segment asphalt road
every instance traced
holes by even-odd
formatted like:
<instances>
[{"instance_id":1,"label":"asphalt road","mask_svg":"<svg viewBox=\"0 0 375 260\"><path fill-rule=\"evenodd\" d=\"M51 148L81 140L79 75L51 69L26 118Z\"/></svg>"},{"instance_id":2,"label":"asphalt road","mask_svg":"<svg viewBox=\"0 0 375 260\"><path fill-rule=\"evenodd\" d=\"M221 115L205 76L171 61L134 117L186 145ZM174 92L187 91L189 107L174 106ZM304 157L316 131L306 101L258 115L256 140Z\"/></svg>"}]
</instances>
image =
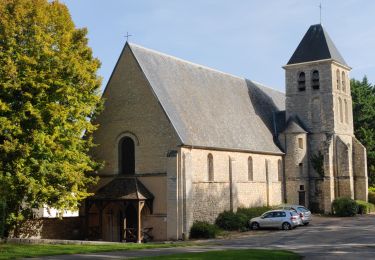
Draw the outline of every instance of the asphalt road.
<instances>
[{"instance_id":1,"label":"asphalt road","mask_svg":"<svg viewBox=\"0 0 375 260\"><path fill-rule=\"evenodd\" d=\"M337 260L346 259L375 259L375 215L368 215L350 218L315 217L310 225L305 227L299 227L290 231L266 230L268 231L251 231L243 233L238 237L229 239L213 240L208 241L213 244L199 247L177 248L155 249L132 251L122 251L76 255L47 257L42 259L122 259L134 257L161 255L188 252L200 252L212 250L237 249L259 248L274 249L281 249L290 250L298 253L306 259L333 259Z\"/></svg>"}]
</instances>

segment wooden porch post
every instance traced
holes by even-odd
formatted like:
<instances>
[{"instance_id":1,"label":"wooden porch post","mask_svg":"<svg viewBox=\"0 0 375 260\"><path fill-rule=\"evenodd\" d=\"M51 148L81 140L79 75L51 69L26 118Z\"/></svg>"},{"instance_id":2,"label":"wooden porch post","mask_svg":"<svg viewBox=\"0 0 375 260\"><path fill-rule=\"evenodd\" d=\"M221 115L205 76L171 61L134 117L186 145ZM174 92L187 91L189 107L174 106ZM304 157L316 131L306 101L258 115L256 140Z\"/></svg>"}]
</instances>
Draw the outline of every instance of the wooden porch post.
<instances>
[{"instance_id":1,"label":"wooden porch post","mask_svg":"<svg viewBox=\"0 0 375 260\"><path fill-rule=\"evenodd\" d=\"M144 201L138 201L137 206L138 217L137 226L137 243L141 243L143 238L142 237L142 233L141 216L141 212L143 208L144 204Z\"/></svg>"}]
</instances>

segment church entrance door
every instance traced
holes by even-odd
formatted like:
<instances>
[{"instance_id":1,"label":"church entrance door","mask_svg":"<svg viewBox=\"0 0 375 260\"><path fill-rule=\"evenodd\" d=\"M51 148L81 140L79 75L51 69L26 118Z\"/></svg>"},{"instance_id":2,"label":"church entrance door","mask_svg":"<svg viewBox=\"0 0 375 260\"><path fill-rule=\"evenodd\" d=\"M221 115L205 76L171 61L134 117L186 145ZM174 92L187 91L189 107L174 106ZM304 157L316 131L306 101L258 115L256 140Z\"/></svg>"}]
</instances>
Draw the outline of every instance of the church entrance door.
<instances>
[{"instance_id":1,"label":"church entrance door","mask_svg":"<svg viewBox=\"0 0 375 260\"><path fill-rule=\"evenodd\" d=\"M299 205L306 206L305 203L305 191L299 191Z\"/></svg>"},{"instance_id":2,"label":"church entrance door","mask_svg":"<svg viewBox=\"0 0 375 260\"><path fill-rule=\"evenodd\" d=\"M138 222L137 224L138 218L137 209L134 207L132 203L127 206L125 213L124 225L125 229L125 240L128 242L136 242L137 240Z\"/></svg>"}]
</instances>

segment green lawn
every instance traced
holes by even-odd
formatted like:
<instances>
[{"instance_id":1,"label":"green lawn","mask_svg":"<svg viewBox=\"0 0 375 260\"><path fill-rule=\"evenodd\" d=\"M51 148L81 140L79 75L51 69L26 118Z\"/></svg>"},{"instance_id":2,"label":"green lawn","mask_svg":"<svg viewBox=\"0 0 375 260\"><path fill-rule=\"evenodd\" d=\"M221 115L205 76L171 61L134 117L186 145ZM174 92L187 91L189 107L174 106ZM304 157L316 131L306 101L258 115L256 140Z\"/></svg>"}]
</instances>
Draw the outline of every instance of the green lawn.
<instances>
[{"instance_id":1,"label":"green lawn","mask_svg":"<svg viewBox=\"0 0 375 260\"><path fill-rule=\"evenodd\" d=\"M158 244L150 243L143 244L129 243L108 244L88 245L61 245L39 244L35 245L13 244L0 244L0 259L12 259L28 257L32 257L54 255L67 254L88 253L109 251L124 250L135 250L151 248L165 248L176 247L193 246L191 245L197 246L197 244L186 242L182 243L162 243Z\"/></svg>"},{"instance_id":2,"label":"green lawn","mask_svg":"<svg viewBox=\"0 0 375 260\"><path fill-rule=\"evenodd\" d=\"M229 260L231 259L240 260L244 259L251 260L297 260L302 259L302 257L292 252L280 250L273 250L251 249L247 249L245 250L235 250L215 251L195 253L180 254L159 256L155 257L139 258L137 259L164 259L185 260L194 259L209 260L207 259L222 260Z\"/></svg>"}]
</instances>

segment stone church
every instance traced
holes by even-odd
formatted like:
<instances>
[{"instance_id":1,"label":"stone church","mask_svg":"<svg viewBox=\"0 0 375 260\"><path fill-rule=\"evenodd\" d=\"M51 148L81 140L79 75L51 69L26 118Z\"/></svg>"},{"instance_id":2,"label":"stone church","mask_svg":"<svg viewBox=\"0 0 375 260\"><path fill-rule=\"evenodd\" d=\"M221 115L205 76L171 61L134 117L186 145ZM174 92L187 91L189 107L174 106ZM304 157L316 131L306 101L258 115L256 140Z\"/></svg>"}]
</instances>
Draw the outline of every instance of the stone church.
<instances>
[{"instance_id":1,"label":"stone church","mask_svg":"<svg viewBox=\"0 0 375 260\"><path fill-rule=\"evenodd\" d=\"M187 238L193 221L204 220L213 222L219 213L225 210L235 210L239 207L248 207L289 203L304 205L317 212L331 212L331 201L337 197L349 197L367 201L367 183L366 150L353 134L352 100L350 92L349 67L322 26L318 24L310 27L285 67L286 93L279 92L254 81L238 77L133 44L126 43L103 94L105 108L95 123L100 125L94 136L94 142L99 145L93 149L92 154L97 160L104 161L105 165L99 173L100 181L92 197L87 199L81 213L85 220L85 234L88 239L100 239L110 241L139 241L146 236L155 240L173 240Z\"/></svg>"}]
</instances>

